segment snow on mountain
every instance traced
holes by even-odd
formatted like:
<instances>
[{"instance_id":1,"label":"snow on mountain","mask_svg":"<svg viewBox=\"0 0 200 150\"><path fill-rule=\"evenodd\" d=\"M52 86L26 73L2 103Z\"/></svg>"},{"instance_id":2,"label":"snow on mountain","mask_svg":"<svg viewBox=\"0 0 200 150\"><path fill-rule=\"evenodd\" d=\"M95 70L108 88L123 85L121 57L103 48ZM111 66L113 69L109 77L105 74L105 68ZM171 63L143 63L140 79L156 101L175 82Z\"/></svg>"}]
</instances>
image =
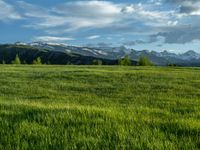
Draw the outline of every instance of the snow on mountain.
<instances>
[{"instance_id":1,"label":"snow on mountain","mask_svg":"<svg viewBox=\"0 0 200 150\"><path fill-rule=\"evenodd\" d=\"M179 55L183 60L187 60L196 59L200 59L200 54L197 53L191 50L188 51L184 53Z\"/></svg>"},{"instance_id":2,"label":"snow on mountain","mask_svg":"<svg viewBox=\"0 0 200 150\"><path fill-rule=\"evenodd\" d=\"M168 63L192 63L195 59L195 63L198 62L200 63L200 54L195 52L191 50L184 53L180 54L173 53L166 50L160 52L144 50L140 50L140 51L127 48L125 46L115 47L99 47L79 46L75 46L66 44L58 43L54 43L36 42L35 42L27 44L33 47L45 49L53 51L57 51L71 53L77 54L85 56L93 56L99 58L114 59L118 59L124 57L125 55L129 55L129 57L133 60L138 60L140 56L145 56L149 58L153 62L158 65L165 65ZM20 43L20 42L16 44L26 44L24 43Z\"/></svg>"}]
</instances>

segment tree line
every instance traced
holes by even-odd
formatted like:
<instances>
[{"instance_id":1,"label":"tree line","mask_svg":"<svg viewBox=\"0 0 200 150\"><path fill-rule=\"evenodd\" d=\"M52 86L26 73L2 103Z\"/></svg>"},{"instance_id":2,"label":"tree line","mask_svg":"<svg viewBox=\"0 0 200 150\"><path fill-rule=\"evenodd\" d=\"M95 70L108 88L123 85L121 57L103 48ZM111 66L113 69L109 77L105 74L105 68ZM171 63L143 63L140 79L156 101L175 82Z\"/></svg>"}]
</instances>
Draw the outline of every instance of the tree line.
<instances>
[{"instance_id":1,"label":"tree line","mask_svg":"<svg viewBox=\"0 0 200 150\"><path fill-rule=\"evenodd\" d=\"M17 64L15 65L22 64L27 64L24 60L24 62L21 61L19 55L17 54L15 58L11 63L12 64ZM43 64L41 59L42 58L38 57L37 58L33 60L32 64L40 65ZM3 61L2 64L5 64L5 61Z\"/></svg>"},{"instance_id":2,"label":"tree line","mask_svg":"<svg viewBox=\"0 0 200 150\"><path fill-rule=\"evenodd\" d=\"M118 65L123 66L132 66L133 64L131 60L128 55L125 55L125 57L118 59ZM137 65L140 66L153 66L154 64L150 61L148 57L142 56L141 56L138 61ZM103 64L101 60L97 60L95 59L92 64L93 65L101 65Z\"/></svg>"},{"instance_id":3,"label":"tree line","mask_svg":"<svg viewBox=\"0 0 200 150\"><path fill-rule=\"evenodd\" d=\"M131 66L133 65L131 60L127 54L125 57L118 59L118 65L123 66ZM153 63L147 58L149 57L141 56L138 61L137 65L140 66L153 66ZM12 64L17 64L15 65L22 64L27 64L26 62L22 62L20 59L19 55L17 54L15 58L11 63ZM37 57L37 58L33 60L32 64L38 65L42 65L43 63L40 57ZM93 60L91 65L103 65L103 64L102 60L95 59ZM5 61L3 61L2 64L5 64Z\"/></svg>"},{"instance_id":4,"label":"tree line","mask_svg":"<svg viewBox=\"0 0 200 150\"><path fill-rule=\"evenodd\" d=\"M148 57L142 56L141 56L138 61L137 64L139 66L153 66L153 64L149 59ZM131 66L132 64L131 60L127 54L125 57L118 60L118 64L122 66Z\"/></svg>"}]
</instances>

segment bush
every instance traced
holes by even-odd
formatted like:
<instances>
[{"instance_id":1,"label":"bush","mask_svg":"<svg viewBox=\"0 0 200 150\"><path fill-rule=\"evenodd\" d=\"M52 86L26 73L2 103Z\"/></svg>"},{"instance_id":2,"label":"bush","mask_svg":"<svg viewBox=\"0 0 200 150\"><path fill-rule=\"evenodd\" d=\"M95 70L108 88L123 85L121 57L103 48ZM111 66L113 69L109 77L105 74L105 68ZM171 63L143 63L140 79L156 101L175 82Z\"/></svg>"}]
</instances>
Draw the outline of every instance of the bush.
<instances>
[{"instance_id":1,"label":"bush","mask_svg":"<svg viewBox=\"0 0 200 150\"><path fill-rule=\"evenodd\" d=\"M146 57L145 56L141 56L139 59L138 64L140 66L152 66L153 65L151 61Z\"/></svg>"},{"instance_id":2,"label":"bush","mask_svg":"<svg viewBox=\"0 0 200 150\"><path fill-rule=\"evenodd\" d=\"M38 65L42 64L41 58L39 57L37 57L34 61L33 59L33 64L37 64Z\"/></svg>"},{"instance_id":3,"label":"bush","mask_svg":"<svg viewBox=\"0 0 200 150\"><path fill-rule=\"evenodd\" d=\"M16 55L15 59L10 63L14 64L21 64L21 61L18 55Z\"/></svg>"},{"instance_id":4,"label":"bush","mask_svg":"<svg viewBox=\"0 0 200 150\"><path fill-rule=\"evenodd\" d=\"M96 59L92 61L92 65L102 65L104 63L100 60L96 60Z\"/></svg>"},{"instance_id":5,"label":"bush","mask_svg":"<svg viewBox=\"0 0 200 150\"><path fill-rule=\"evenodd\" d=\"M132 64L131 60L130 60L128 55L125 56L125 57L118 60L118 64L124 66L128 66L132 65Z\"/></svg>"}]
</instances>

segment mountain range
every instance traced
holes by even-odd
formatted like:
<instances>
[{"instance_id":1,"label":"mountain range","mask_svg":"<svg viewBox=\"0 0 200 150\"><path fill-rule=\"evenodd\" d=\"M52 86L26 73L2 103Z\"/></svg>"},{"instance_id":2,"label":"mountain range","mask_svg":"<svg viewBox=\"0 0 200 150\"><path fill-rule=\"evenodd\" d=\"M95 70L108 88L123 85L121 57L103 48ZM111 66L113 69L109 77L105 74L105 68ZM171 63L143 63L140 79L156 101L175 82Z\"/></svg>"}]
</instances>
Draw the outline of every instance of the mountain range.
<instances>
[{"instance_id":1,"label":"mountain range","mask_svg":"<svg viewBox=\"0 0 200 150\"><path fill-rule=\"evenodd\" d=\"M192 50L190 50L184 53L178 54L166 51L165 49L163 52L150 51L146 50L136 50L128 48L124 46L116 47L97 47L79 46L75 46L64 44L42 42L24 43L18 42L14 44L0 45L0 60L5 59L5 53L9 53L7 52L10 51L10 56L14 57L17 54L22 55L19 57L23 59L29 63L36 57L41 57L45 63L49 62L53 64L91 64L93 60L97 59L102 61L104 65L105 64L111 65L112 64L117 64L117 60L124 57L127 54L131 60L135 65L141 56L145 56L149 58L154 65L164 66L168 64L175 64L179 66L200 66L200 54ZM33 57L30 59L31 55Z\"/></svg>"}]
</instances>

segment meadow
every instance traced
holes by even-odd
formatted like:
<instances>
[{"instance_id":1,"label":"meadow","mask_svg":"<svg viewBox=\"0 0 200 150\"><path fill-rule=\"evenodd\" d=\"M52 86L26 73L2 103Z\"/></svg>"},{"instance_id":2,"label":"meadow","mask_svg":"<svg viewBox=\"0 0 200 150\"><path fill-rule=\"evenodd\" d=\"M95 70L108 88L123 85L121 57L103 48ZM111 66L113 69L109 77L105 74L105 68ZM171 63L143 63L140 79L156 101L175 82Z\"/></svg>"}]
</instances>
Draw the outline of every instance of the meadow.
<instances>
[{"instance_id":1,"label":"meadow","mask_svg":"<svg viewBox=\"0 0 200 150\"><path fill-rule=\"evenodd\" d=\"M133 67L111 66L64 66L36 65L0 65L0 149L4 150L33 149L41 150L50 149L54 150L59 149L120 149L182 149L200 149L200 68L151 67Z\"/></svg>"}]
</instances>

